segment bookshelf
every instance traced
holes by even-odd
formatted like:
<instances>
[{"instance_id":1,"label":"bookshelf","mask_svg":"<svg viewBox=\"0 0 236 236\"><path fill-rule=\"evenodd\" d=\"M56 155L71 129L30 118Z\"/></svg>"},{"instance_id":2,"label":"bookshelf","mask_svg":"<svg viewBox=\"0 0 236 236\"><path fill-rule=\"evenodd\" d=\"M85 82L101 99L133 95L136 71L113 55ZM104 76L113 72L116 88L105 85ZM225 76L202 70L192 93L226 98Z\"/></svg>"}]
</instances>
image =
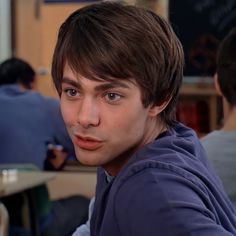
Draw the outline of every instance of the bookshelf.
<instances>
[{"instance_id":1,"label":"bookshelf","mask_svg":"<svg viewBox=\"0 0 236 236\"><path fill-rule=\"evenodd\" d=\"M221 100L214 88L213 84L203 84L199 83L193 84L189 84L183 83L182 88L181 86L179 101L177 109L177 118L182 122L194 129L195 129L199 136L203 135L211 131L219 128L221 124L222 116L222 107Z\"/></svg>"},{"instance_id":2,"label":"bookshelf","mask_svg":"<svg viewBox=\"0 0 236 236\"><path fill-rule=\"evenodd\" d=\"M235 6L232 5L232 0L218 1L210 1L204 0L200 1L188 0L183 0L179 1L173 0L168 0L168 17L169 21L172 25L174 30L183 46L185 57L185 62L184 75L189 77L186 83L183 84L179 104L179 118L184 120L188 124L192 125L197 132L201 131L208 132L220 128L222 122L223 112L221 98L215 93L212 78L205 78L212 76L216 70L216 57L218 48L221 41L235 24ZM203 126L197 124L199 121ZM222 27L222 22L226 23ZM204 122L209 124L204 126ZM184 9L189 9L186 11L182 10ZM187 111L187 108L192 111Z\"/></svg>"}]
</instances>

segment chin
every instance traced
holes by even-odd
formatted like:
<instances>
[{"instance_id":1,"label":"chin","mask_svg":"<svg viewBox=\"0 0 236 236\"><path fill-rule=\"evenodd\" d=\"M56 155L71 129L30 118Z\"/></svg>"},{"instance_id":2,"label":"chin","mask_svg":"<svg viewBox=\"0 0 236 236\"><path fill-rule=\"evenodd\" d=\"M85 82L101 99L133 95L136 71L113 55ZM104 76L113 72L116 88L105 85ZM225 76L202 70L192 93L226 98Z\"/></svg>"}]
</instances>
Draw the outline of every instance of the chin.
<instances>
[{"instance_id":1,"label":"chin","mask_svg":"<svg viewBox=\"0 0 236 236\"><path fill-rule=\"evenodd\" d=\"M99 151L94 151L83 149L76 147L75 148L75 152L77 159L82 165L91 166L99 166L101 164L101 160L103 156Z\"/></svg>"},{"instance_id":2,"label":"chin","mask_svg":"<svg viewBox=\"0 0 236 236\"><path fill-rule=\"evenodd\" d=\"M91 160L91 159L84 157L86 158L77 158L79 162L83 165L92 167L96 167L100 165L100 163L95 160Z\"/></svg>"}]
</instances>

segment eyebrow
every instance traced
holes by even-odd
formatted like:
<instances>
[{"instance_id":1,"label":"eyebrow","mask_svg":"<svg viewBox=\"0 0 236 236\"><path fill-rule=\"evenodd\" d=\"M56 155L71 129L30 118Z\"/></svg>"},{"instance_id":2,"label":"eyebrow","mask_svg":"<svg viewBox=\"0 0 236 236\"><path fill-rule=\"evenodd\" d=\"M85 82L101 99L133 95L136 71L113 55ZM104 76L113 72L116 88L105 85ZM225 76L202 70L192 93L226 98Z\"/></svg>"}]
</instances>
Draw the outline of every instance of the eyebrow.
<instances>
[{"instance_id":1,"label":"eyebrow","mask_svg":"<svg viewBox=\"0 0 236 236\"><path fill-rule=\"evenodd\" d=\"M66 83L72 85L74 87L80 88L81 87L79 83L66 77L63 77L61 81L61 83Z\"/></svg>"},{"instance_id":2,"label":"eyebrow","mask_svg":"<svg viewBox=\"0 0 236 236\"><path fill-rule=\"evenodd\" d=\"M96 86L95 89L95 91L102 91L114 88L122 87L120 88L130 89L130 86L128 84L121 81L116 81L108 82L110 81L105 81L105 82L101 84ZM81 88L82 86L77 82L73 80L66 77L63 77L61 83L66 83L71 85L77 88Z\"/></svg>"},{"instance_id":3,"label":"eyebrow","mask_svg":"<svg viewBox=\"0 0 236 236\"><path fill-rule=\"evenodd\" d=\"M95 87L96 92L97 91L101 91L110 89L115 88L121 88L130 89L130 86L126 83L119 81L113 81L111 82L105 82Z\"/></svg>"}]
</instances>

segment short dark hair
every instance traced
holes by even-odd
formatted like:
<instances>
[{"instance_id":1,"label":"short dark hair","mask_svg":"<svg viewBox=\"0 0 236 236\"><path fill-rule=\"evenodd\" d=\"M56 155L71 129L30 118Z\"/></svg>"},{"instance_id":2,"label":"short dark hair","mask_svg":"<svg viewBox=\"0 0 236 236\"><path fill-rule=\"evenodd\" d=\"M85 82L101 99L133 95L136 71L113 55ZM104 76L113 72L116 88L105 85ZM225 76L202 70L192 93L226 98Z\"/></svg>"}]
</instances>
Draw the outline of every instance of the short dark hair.
<instances>
[{"instance_id":1,"label":"short dark hair","mask_svg":"<svg viewBox=\"0 0 236 236\"><path fill-rule=\"evenodd\" d=\"M236 27L229 32L229 33L222 41L220 45L218 50L217 61L217 72L219 85L223 95L231 106L236 106Z\"/></svg>"},{"instance_id":2,"label":"short dark hair","mask_svg":"<svg viewBox=\"0 0 236 236\"><path fill-rule=\"evenodd\" d=\"M31 84L35 79L35 74L36 74L34 70L31 66L30 64L23 60L18 58L11 58L6 60L0 64L0 86L6 84L13 84L18 83L18 82L22 84L27 88L31 89Z\"/></svg>"},{"instance_id":3,"label":"short dark hair","mask_svg":"<svg viewBox=\"0 0 236 236\"><path fill-rule=\"evenodd\" d=\"M141 90L142 96L142 101L145 107L149 105L161 105L164 101L171 100L160 116L167 126L175 124L175 110L179 89L182 81L184 58L182 46L169 23L161 17L151 11L133 6L123 5L119 3L104 2L97 4L93 4L77 10L69 16L61 26L59 31L58 38L53 57L52 66L52 75L56 89L61 95L61 82L63 74L63 70L66 62L76 72L90 79L97 80L98 78L103 80L126 79L134 78Z\"/></svg>"}]
</instances>

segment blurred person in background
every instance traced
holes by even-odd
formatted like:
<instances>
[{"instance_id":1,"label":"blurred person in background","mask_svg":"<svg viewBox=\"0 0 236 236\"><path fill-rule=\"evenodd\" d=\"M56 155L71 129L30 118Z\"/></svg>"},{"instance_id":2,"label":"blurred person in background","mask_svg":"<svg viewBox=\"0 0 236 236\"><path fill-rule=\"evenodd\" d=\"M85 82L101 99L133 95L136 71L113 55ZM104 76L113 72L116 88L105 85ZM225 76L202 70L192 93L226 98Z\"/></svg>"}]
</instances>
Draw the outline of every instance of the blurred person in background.
<instances>
[{"instance_id":1,"label":"blurred person in background","mask_svg":"<svg viewBox=\"0 0 236 236\"><path fill-rule=\"evenodd\" d=\"M223 40L218 50L217 61L217 68L216 73L214 77L215 81L215 86L217 93L221 96L223 101L224 117L224 122L223 126L220 130L216 130L210 133L202 139L202 143L207 152L209 158L212 162L217 172L221 178L226 191L234 205L236 208L236 187L235 183L236 175L236 110L236 28L233 28L229 33Z\"/></svg>"},{"instance_id":2,"label":"blurred person in background","mask_svg":"<svg viewBox=\"0 0 236 236\"><path fill-rule=\"evenodd\" d=\"M74 156L74 149L65 127L60 111L59 101L53 98L44 96L34 90L36 86L36 73L29 63L18 58L12 58L5 61L0 64L0 110L1 114L0 119L0 150L1 154L0 161L1 164L8 164L12 163L16 164L29 163L36 165L40 169L47 169L52 170L62 168L68 156Z\"/></svg>"},{"instance_id":3,"label":"blurred person in background","mask_svg":"<svg viewBox=\"0 0 236 236\"><path fill-rule=\"evenodd\" d=\"M59 102L57 99L44 96L34 90L36 83L36 73L29 63L19 58L12 58L5 61L0 64L0 143L0 164L32 164L38 169L44 169L57 170L61 169L66 160L70 156L74 156L74 149L65 127L60 110ZM78 225L85 223L88 217L88 211L89 199L80 195L69 196L65 198L52 201L50 201L46 184L35 188L33 193L36 203L37 214L39 221L41 236L67 236L71 235ZM22 211L24 203L24 195L21 193L6 197L1 199L6 206L10 216L10 236L19 235L23 231L22 226ZM23 235L29 235L24 232Z\"/></svg>"}]
</instances>

